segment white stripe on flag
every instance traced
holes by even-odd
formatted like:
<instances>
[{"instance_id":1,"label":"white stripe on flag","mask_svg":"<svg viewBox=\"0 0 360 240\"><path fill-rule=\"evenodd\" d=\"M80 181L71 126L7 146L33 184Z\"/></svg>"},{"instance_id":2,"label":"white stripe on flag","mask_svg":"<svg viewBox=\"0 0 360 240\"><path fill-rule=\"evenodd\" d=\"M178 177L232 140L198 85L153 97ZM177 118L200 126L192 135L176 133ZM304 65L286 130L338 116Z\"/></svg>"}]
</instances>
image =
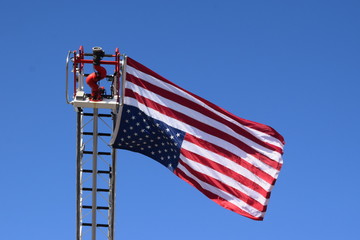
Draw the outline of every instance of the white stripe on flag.
<instances>
[{"instance_id":1,"label":"white stripe on flag","mask_svg":"<svg viewBox=\"0 0 360 240\"><path fill-rule=\"evenodd\" d=\"M194 119L213 127L230 135L240 140L245 144L271 159L278 162L282 162L282 157L280 153L264 147L256 143L237 133L231 129L227 126L215 120L204 115L199 112L189 108L170 100L139 86L131 82L127 82L126 88L128 88L142 96L151 100L159 104L168 108L176 110L189 116Z\"/></svg>"},{"instance_id":2,"label":"white stripe on flag","mask_svg":"<svg viewBox=\"0 0 360 240\"><path fill-rule=\"evenodd\" d=\"M269 143L278 147L283 148L282 142L275 138L267 134L254 129L250 128L239 123L227 116L217 111L204 103L198 99L192 96L180 89L174 86L145 73L130 66L127 66L127 73L132 75L145 81L150 83L181 96L190 100L198 104L220 116L230 122L231 122L244 129L256 137L265 142Z\"/></svg>"},{"instance_id":3,"label":"white stripe on flag","mask_svg":"<svg viewBox=\"0 0 360 240\"><path fill-rule=\"evenodd\" d=\"M264 190L268 191L274 186L267 182L262 179L258 177L252 172L231 160L224 157L206 149L202 148L199 146L188 141L183 141L182 146L184 149L202 156L226 167L240 174L244 177L248 179L262 187Z\"/></svg>"},{"instance_id":4,"label":"white stripe on flag","mask_svg":"<svg viewBox=\"0 0 360 240\"><path fill-rule=\"evenodd\" d=\"M233 204L242 210L257 218L260 218L264 216L264 212L261 212L257 210L240 199L228 193L209 184L202 181L188 171L184 166L179 163L177 168L178 168L185 174L190 178L197 182L202 188L220 197ZM183 160L184 162L184 159L180 159Z\"/></svg>"},{"instance_id":5,"label":"white stripe on flag","mask_svg":"<svg viewBox=\"0 0 360 240\"><path fill-rule=\"evenodd\" d=\"M130 97L125 97L125 104L137 107L152 118L159 120L169 125L182 131L187 132L199 138L204 139L231 152L235 155L240 157L244 160L265 172L274 178L276 178L278 174L277 170L269 166L258 159L240 149L236 146L222 139L206 133L199 130L187 124L176 119L172 118L157 111L139 102L135 99Z\"/></svg>"},{"instance_id":6,"label":"white stripe on flag","mask_svg":"<svg viewBox=\"0 0 360 240\"><path fill-rule=\"evenodd\" d=\"M255 191L243 185L237 181L232 178L221 173L215 170L197 162L191 160L191 159L184 157L186 156L181 155L180 158L181 159L190 167L196 171L216 179L224 184L225 184L238 190L244 194L254 199L264 206L267 204L268 200L261 195Z\"/></svg>"}]
</instances>

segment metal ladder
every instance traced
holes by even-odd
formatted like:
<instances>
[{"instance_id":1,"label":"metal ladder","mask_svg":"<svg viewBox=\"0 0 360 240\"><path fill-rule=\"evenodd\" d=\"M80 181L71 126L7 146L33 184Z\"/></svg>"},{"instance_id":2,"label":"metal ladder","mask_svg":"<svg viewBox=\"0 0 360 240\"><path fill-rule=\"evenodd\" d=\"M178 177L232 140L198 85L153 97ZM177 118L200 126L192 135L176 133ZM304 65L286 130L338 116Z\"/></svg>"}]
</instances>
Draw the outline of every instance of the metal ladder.
<instances>
[{"instance_id":1,"label":"metal ladder","mask_svg":"<svg viewBox=\"0 0 360 240\"><path fill-rule=\"evenodd\" d=\"M90 240L103 239L114 240L115 193L116 150L108 145L113 129L113 119L115 115L111 109L85 108L77 108L77 126L76 130L77 134L76 147L76 161L77 165L76 169L77 173L76 180L76 206L77 210L76 217L76 222L77 228L76 232L77 240L92 239Z\"/></svg>"},{"instance_id":2,"label":"metal ladder","mask_svg":"<svg viewBox=\"0 0 360 240\"><path fill-rule=\"evenodd\" d=\"M126 61L126 55L121 55L117 47L114 54L106 54L103 56L113 60L100 60L101 65L113 66L114 74L107 76L110 82L111 95L101 95L105 98L99 101L92 101L86 93L84 82L86 77L85 66L93 65L93 59L86 59L86 57L92 57L95 53L85 53L84 49L81 45L78 51L69 51L66 60L65 96L67 104L72 104L77 113L76 144L76 240L98 240L103 239L110 240L114 240L115 200L116 160L116 150L109 146L111 135L114 129L115 119L123 100L120 93L124 88L120 84L120 80L124 84ZM70 93L69 75L73 75L73 94ZM72 69L70 74L69 68L72 64Z\"/></svg>"}]
</instances>

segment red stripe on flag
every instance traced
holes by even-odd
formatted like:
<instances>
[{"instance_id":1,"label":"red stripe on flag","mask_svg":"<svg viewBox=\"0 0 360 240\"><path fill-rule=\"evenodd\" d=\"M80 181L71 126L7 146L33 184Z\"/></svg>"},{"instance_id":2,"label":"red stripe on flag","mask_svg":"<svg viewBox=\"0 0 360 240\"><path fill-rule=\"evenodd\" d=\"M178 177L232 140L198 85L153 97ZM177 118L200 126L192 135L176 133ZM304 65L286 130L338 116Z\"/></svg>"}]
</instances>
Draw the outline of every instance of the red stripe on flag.
<instances>
[{"instance_id":1,"label":"red stripe on flag","mask_svg":"<svg viewBox=\"0 0 360 240\"><path fill-rule=\"evenodd\" d=\"M279 147L269 143L264 142L247 131L233 123L225 119L213 112L197 103L190 100L186 98L164 89L146 81L144 81L132 75L128 75L127 80L139 86L163 97L198 112L225 125L237 133L254 142L264 147L277 152L281 154L283 153L283 149Z\"/></svg>"},{"instance_id":2,"label":"red stripe on flag","mask_svg":"<svg viewBox=\"0 0 360 240\"><path fill-rule=\"evenodd\" d=\"M236 138L217 129L194 119L185 114L182 113L175 110L159 104L149 99L142 96L135 92L130 89L125 89L125 97L131 97L135 99L139 102L146 105L146 106L155 110L170 117L193 126L194 127L209 134L213 135L225 140L241 149L245 152L249 154L258 159L269 166L278 170L282 169L281 168L281 163L275 161L267 157L240 141Z\"/></svg>"},{"instance_id":3,"label":"red stripe on flag","mask_svg":"<svg viewBox=\"0 0 360 240\"><path fill-rule=\"evenodd\" d=\"M192 135L187 133L185 136L185 140L186 140L195 144L205 149L213 152L234 162L248 170L258 177L271 184L272 185L275 183L276 179L270 175L260 169L237 156L225 149L201 139L198 138Z\"/></svg>"},{"instance_id":4,"label":"red stripe on flag","mask_svg":"<svg viewBox=\"0 0 360 240\"><path fill-rule=\"evenodd\" d=\"M263 217L255 217L247 212L217 195L205 189L197 182L191 178L187 176L184 172L177 168L174 172L177 176L191 185L201 192L210 199L218 204L223 207L234 212L242 215L251 219L260 221L263 220Z\"/></svg>"},{"instance_id":5,"label":"red stripe on flag","mask_svg":"<svg viewBox=\"0 0 360 240\"><path fill-rule=\"evenodd\" d=\"M283 144L285 144L284 138L274 129L271 127L266 125L241 118L240 118L224 109L188 91L180 87L148 68L134 60L129 57L127 59L127 65L131 66L162 81L167 83L180 89L208 105L212 108L220 112L236 121L241 124L269 135L277 139Z\"/></svg>"},{"instance_id":6,"label":"red stripe on flag","mask_svg":"<svg viewBox=\"0 0 360 240\"><path fill-rule=\"evenodd\" d=\"M187 158L213 169L214 170L231 178L238 182L240 184L246 186L246 187L251 189L262 195L263 197L268 198L270 194L262 187L256 183L238 173L233 170L211 160L193 152L191 152L182 148L181 150L181 154L182 154Z\"/></svg>"},{"instance_id":7,"label":"red stripe on flag","mask_svg":"<svg viewBox=\"0 0 360 240\"><path fill-rule=\"evenodd\" d=\"M182 166L186 168L191 174L195 176L201 181L230 194L244 202L250 206L261 212L267 211L266 210L266 206L263 205L256 200L252 198L248 195L246 193L242 192L239 190L220 181L213 177L197 171L195 170L190 166L182 160L180 158L179 162Z\"/></svg>"}]
</instances>

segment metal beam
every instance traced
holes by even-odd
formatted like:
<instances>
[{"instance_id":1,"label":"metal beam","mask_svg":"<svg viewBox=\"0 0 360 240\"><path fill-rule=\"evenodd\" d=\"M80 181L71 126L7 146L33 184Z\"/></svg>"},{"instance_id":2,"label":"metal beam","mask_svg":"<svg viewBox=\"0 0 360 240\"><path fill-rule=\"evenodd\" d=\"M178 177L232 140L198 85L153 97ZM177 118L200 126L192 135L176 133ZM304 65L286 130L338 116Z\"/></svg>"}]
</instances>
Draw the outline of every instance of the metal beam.
<instances>
[{"instance_id":1,"label":"metal beam","mask_svg":"<svg viewBox=\"0 0 360 240\"><path fill-rule=\"evenodd\" d=\"M115 215L115 204L116 184L116 149L114 148L112 148L112 164L110 180L110 190L111 188L110 197L110 207L109 232L109 240L113 240L115 239L114 235ZM113 121L113 130L115 126L115 121ZM116 117L116 115L113 116Z\"/></svg>"},{"instance_id":2,"label":"metal beam","mask_svg":"<svg viewBox=\"0 0 360 240\"><path fill-rule=\"evenodd\" d=\"M81 189L81 150L82 138L81 134L82 128L82 110L78 108L77 114L76 145L76 238L77 240L81 240Z\"/></svg>"},{"instance_id":3,"label":"metal beam","mask_svg":"<svg viewBox=\"0 0 360 240\"><path fill-rule=\"evenodd\" d=\"M93 169L92 178L92 240L96 240L96 236L97 218L96 213L97 215L97 166L98 146L98 109L94 107L93 112L93 154L92 171Z\"/></svg>"}]
</instances>

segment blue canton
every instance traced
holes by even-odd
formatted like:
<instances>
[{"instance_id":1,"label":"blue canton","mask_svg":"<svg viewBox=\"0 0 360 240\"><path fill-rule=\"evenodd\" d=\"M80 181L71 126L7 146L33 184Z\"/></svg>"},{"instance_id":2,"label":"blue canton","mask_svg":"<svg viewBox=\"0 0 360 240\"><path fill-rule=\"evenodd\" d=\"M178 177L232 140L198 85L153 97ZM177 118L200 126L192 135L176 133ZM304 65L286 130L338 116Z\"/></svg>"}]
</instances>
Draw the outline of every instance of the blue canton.
<instances>
[{"instance_id":1,"label":"blue canton","mask_svg":"<svg viewBox=\"0 0 360 240\"><path fill-rule=\"evenodd\" d=\"M177 168L180 153L180 149L185 135L185 132L167 125L163 122L150 117L136 107L124 105L121 118L119 134L117 138L116 145L117 148L124 149L143 154L159 162L172 171Z\"/></svg>"}]
</instances>

